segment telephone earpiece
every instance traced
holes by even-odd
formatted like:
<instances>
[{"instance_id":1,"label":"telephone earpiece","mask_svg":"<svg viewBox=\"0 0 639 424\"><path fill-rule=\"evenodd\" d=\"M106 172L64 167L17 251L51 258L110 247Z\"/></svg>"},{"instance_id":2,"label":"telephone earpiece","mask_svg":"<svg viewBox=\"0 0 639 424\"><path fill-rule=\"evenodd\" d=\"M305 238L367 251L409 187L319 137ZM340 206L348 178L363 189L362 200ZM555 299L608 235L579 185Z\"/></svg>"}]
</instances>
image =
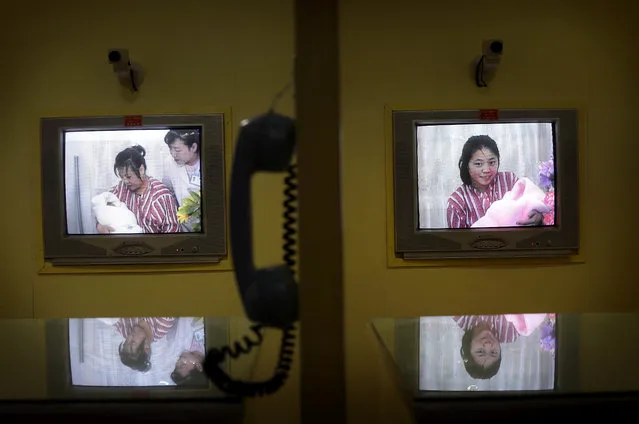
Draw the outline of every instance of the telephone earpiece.
<instances>
[{"instance_id":1,"label":"telephone earpiece","mask_svg":"<svg viewBox=\"0 0 639 424\"><path fill-rule=\"evenodd\" d=\"M231 176L230 199L230 237L235 276L246 313L250 320L271 327L283 328L294 323L298 318L298 290L291 268L286 264L268 268L256 269L253 262L252 224L251 203L251 179L255 172L284 172L289 168L295 145L295 129L294 122L291 118L274 113L267 113L244 123L239 132Z\"/></svg>"},{"instance_id":2,"label":"telephone earpiece","mask_svg":"<svg viewBox=\"0 0 639 424\"><path fill-rule=\"evenodd\" d=\"M298 299L298 287L294 276L296 233L296 167L290 164L295 148L295 125L293 119L273 112L270 112L243 123L238 136L231 175L230 194L230 241L234 272L242 302L248 318L257 324L251 328L257 339L252 341L248 336L230 346L209 350L203 365L204 371L221 390L236 396L259 396L276 392L284 383L290 369L293 354L294 324L299 318ZM251 200L251 179L256 172L287 172L284 205L283 264L272 267L256 269L253 258ZM226 358L236 358L262 343L262 327L273 327L283 330L279 358L275 373L269 380L261 382L245 382L233 380L220 366Z\"/></svg>"}]
</instances>

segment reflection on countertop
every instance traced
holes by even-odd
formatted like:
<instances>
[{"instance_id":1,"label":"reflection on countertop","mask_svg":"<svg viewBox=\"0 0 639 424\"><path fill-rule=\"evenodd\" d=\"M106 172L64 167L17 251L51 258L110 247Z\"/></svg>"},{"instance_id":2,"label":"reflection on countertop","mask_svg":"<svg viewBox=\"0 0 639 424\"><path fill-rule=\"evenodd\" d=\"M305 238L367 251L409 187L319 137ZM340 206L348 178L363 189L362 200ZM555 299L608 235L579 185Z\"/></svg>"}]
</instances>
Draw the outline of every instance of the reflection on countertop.
<instances>
[{"instance_id":1,"label":"reflection on countertop","mask_svg":"<svg viewBox=\"0 0 639 424\"><path fill-rule=\"evenodd\" d=\"M567 314L544 313L538 314L477 315L404 318L400 319L382 318L373 320L372 327L382 347L389 367L408 396L415 398L448 396L505 395L509 393L537 393L558 394L639 390L639 369L630 360L639 349L639 314Z\"/></svg>"},{"instance_id":2,"label":"reflection on countertop","mask_svg":"<svg viewBox=\"0 0 639 424\"><path fill-rule=\"evenodd\" d=\"M62 319L0 319L0 340L4 346L13 346L15 349L3 349L0 359L4 367L0 384L0 400L69 400L172 399L204 398L225 403L238 400L221 391L206 378L202 371L202 362L207 351L212 348L220 348L250 333L251 322L243 317L210 317L185 316L181 317L97 317ZM253 380L255 365L261 349L257 348L237 359L228 360L221 365L233 379Z\"/></svg>"}]
</instances>

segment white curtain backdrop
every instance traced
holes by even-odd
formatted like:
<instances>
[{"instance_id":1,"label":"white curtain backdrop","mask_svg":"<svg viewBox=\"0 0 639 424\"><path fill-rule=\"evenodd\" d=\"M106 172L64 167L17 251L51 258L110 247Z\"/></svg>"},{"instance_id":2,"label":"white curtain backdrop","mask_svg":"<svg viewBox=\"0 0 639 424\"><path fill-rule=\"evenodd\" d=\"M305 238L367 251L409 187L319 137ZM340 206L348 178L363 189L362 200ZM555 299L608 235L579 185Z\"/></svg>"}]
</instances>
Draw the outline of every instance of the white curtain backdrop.
<instances>
[{"instance_id":1,"label":"white curtain backdrop","mask_svg":"<svg viewBox=\"0 0 639 424\"><path fill-rule=\"evenodd\" d=\"M502 361L498 373L489 380L474 379L469 376L464 367L460 353L463 331L451 317L421 317L420 321L419 376L419 390L465 391L471 388L480 391L521 390L550 390L554 389L555 361L551 352L545 351L540 347L540 329L535 330L532 334L526 337L520 336L514 343L501 343Z\"/></svg>"},{"instance_id":2,"label":"white curtain backdrop","mask_svg":"<svg viewBox=\"0 0 639 424\"><path fill-rule=\"evenodd\" d=\"M462 184L459 174L458 164L464 144L469 137L475 135L487 135L494 139L500 151L500 171L512 171L519 177L526 177L539 185L538 166L540 162L549 160L553 151L552 123L501 123L486 124L434 125L421 126L417 127L417 167L419 216L420 228L447 228L446 215L447 200L454 190Z\"/></svg>"},{"instance_id":3,"label":"white curtain backdrop","mask_svg":"<svg viewBox=\"0 0 639 424\"><path fill-rule=\"evenodd\" d=\"M67 229L70 234L96 234L96 221L91 206L91 198L104 191L108 191L120 181L115 174L113 170L116 155L121 151L136 144L142 146L146 151L147 174L161 181L164 173L163 168L164 161L169 157L169 150L163 140L167 130L123 130L119 131L93 131L69 132L65 134L65 179L67 222Z\"/></svg>"},{"instance_id":4,"label":"white curtain backdrop","mask_svg":"<svg viewBox=\"0 0 639 424\"><path fill-rule=\"evenodd\" d=\"M111 318L69 319L69 342L72 384L84 386L104 386L108 387L139 386L153 386L174 385L170 375L180 354L190 347L194 331L203 329L193 317L180 317L175 325L165 337L152 343L151 358L152 368L144 373L133 370L122 364L118 352L118 348L123 338L112 325L117 319Z\"/></svg>"}]
</instances>

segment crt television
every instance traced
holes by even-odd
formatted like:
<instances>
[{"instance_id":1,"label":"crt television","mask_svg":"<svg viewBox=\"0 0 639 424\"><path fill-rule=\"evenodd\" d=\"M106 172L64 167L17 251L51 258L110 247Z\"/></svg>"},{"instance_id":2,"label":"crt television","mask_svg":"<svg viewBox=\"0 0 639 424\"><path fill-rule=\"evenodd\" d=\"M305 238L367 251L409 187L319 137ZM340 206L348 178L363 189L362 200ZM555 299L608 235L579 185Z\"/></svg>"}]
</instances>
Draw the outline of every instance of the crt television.
<instances>
[{"instance_id":1,"label":"crt television","mask_svg":"<svg viewBox=\"0 0 639 424\"><path fill-rule=\"evenodd\" d=\"M417 397L458 394L464 395L513 392L564 392L578 389L578 344L579 324L577 316L551 313L529 314L434 316L397 320L395 328L396 333L394 350L398 368L408 389Z\"/></svg>"},{"instance_id":2,"label":"crt television","mask_svg":"<svg viewBox=\"0 0 639 424\"><path fill-rule=\"evenodd\" d=\"M42 210L45 261L58 265L124 264L198 262L218 262L227 255L225 200L225 131L229 118L222 113L194 115L161 115L41 118Z\"/></svg>"},{"instance_id":3,"label":"crt television","mask_svg":"<svg viewBox=\"0 0 639 424\"><path fill-rule=\"evenodd\" d=\"M405 259L553 256L571 256L579 252L578 157L578 111L571 109L509 109L505 110L392 110L392 123L394 182L394 234L395 256Z\"/></svg>"},{"instance_id":4,"label":"crt television","mask_svg":"<svg viewBox=\"0 0 639 424\"><path fill-rule=\"evenodd\" d=\"M96 398L104 399L140 397L149 398L202 397L224 399L229 397L213 385L202 371L201 364L207 349L229 344L229 318L177 317L120 318L79 318L47 320L45 327L46 331L47 383L50 397L59 399ZM139 338L146 335L145 330L149 331L149 349L145 349ZM228 370L229 363L224 363L224 368Z\"/></svg>"}]
</instances>

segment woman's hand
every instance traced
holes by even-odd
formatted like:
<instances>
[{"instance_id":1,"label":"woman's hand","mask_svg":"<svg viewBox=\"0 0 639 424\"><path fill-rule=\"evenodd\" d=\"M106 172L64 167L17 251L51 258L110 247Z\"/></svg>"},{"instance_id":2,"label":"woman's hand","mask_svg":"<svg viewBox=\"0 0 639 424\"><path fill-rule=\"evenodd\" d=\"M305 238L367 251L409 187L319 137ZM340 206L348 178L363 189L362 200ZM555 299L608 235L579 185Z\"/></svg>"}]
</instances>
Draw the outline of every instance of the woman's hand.
<instances>
[{"instance_id":1,"label":"woman's hand","mask_svg":"<svg viewBox=\"0 0 639 424\"><path fill-rule=\"evenodd\" d=\"M528 218L527 220L519 221L515 224L522 226L538 226L542 224L543 222L543 214L535 210L531 210L529 213Z\"/></svg>"},{"instance_id":2,"label":"woman's hand","mask_svg":"<svg viewBox=\"0 0 639 424\"><path fill-rule=\"evenodd\" d=\"M98 223L96 226L98 233L103 234L109 234L115 231L115 229L114 228L110 226L102 225Z\"/></svg>"}]
</instances>

